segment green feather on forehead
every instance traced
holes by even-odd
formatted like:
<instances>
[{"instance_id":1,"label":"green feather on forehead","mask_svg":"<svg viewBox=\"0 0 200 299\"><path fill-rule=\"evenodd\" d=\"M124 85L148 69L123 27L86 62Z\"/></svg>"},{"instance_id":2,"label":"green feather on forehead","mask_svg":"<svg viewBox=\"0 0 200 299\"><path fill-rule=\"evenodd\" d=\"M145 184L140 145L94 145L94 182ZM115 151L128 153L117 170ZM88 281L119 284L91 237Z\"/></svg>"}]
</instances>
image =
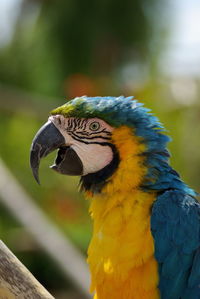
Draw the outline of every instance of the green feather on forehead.
<instances>
[{"instance_id":1,"label":"green feather on forehead","mask_svg":"<svg viewBox=\"0 0 200 299\"><path fill-rule=\"evenodd\" d=\"M52 111L51 110L51 115L61 114L62 115L66 117L88 118L92 118L95 117L100 118L104 120L110 124L116 126L118 126L116 119L113 118L114 114L113 106L108 109L106 109L106 105L102 105L102 102L100 103L97 101L98 97L94 98L91 100L93 98L81 97L80 98L76 98L57 108Z\"/></svg>"}]
</instances>

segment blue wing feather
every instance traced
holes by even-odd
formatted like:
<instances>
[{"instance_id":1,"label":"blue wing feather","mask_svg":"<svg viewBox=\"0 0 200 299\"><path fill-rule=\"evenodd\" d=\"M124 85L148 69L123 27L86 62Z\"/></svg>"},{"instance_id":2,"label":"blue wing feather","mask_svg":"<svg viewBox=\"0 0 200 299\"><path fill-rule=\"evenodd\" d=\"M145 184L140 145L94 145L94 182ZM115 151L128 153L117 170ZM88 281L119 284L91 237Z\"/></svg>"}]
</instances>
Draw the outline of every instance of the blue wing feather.
<instances>
[{"instance_id":1,"label":"blue wing feather","mask_svg":"<svg viewBox=\"0 0 200 299\"><path fill-rule=\"evenodd\" d=\"M183 191L173 189L164 192L158 196L156 201L153 206L152 212L151 223L152 234L154 238L155 246L155 258L157 259L159 266L159 277L160 275L159 287L162 299L200 299L200 205L195 198Z\"/></svg>"},{"instance_id":2,"label":"blue wing feather","mask_svg":"<svg viewBox=\"0 0 200 299\"><path fill-rule=\"evenodd\" d=\"M196 284L200 283L200 248L199 248L196 253L195 256L193 265L191 273L189 280L189 287L193 288Z\"/></svg>"}]
</instances>

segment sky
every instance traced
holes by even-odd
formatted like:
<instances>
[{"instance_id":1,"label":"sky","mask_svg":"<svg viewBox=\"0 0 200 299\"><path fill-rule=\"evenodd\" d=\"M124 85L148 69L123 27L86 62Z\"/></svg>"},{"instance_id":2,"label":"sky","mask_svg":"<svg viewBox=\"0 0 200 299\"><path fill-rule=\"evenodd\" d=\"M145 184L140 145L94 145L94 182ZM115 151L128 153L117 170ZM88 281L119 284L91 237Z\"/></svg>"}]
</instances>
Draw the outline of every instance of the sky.
<instances>
[{"instance_id":1,"label":"sky","mask_svg":"<svg viewBox=\"0 0 200 299\"><path fill-rule=\"evenodd\" d=\"M0 47L1 47L9 42L12 37L14 27L16 19L18 15L20 9L20 5L22 2L22 0L0 0Z\"/></svg>"},{"instance_id":2,"label":"sky","mask_svg":"<svg viewBox=\"0 0 200 299\"><path fill-rule=\"evenodd\" d=\"M170 4L171 8L171 12L169 17L170 27L172 28L169 42L163 57L163 68L165 72L171 73L175 75L179 75L183 74L188 75L200 76L200 0L171 0Z\"/></svg>"},{"instance_id":3,"label":"sky","mask_svg":"<svg viewBox=\"0 0 200 299\"><path fill-rule=\"evenodd\" d=\"M166 47L160 60L160 65L163 72L170 75L189 75L200 76L200 0L167 0L169 5L169 15L166 21L169 20L169 27L170 37L166 45ZM19 11L22 0L0 0L0 47L4 46L11 40L14 29L15 22Z\"/></svg>"}]
</instances>

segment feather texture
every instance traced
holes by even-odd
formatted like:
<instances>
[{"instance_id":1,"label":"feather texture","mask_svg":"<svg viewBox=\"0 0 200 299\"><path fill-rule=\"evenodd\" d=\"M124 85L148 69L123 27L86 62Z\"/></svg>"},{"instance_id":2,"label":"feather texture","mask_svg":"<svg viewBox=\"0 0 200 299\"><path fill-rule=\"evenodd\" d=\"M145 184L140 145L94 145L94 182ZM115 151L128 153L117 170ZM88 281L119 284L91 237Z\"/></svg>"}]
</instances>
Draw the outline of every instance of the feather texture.
<instances>
[{"instance_id":1,"label":"feather texture","mask_svg":"<svg viewBox=\"0 0 200 299\"><path fill-rule=\"evenodd\" d=\"M198 202L191 196L183 191L174 189L174 190L165 191L163 194L158 197L153 206L151 220L152 233L155 241L155 256L159 264L159 271L160 281L159 286L162 299L172 299L185 298L196 299L200 298L200 261L199 257L200 239L200 207Z\"/></svg>"}]
</instances>

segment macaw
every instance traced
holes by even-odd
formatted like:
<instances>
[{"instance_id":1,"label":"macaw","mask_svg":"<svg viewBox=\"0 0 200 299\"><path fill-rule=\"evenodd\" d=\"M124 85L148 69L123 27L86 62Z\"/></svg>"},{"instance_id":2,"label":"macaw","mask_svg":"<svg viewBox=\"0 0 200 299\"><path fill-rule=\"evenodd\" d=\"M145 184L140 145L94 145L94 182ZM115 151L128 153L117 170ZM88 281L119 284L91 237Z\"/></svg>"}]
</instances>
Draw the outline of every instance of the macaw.
<instances>
[{"instance_id":1,"label":"macaw","mask_svg":"<svg viewBox=\"0 0 200 299\"><path fill-rule=\"evenodd\" d=\"M95 292L94 299L200 299L200 204L196 198L197 194L182 181L179 175L168 163L169 155L166 145L170 139L165 133L164 127L150 111L132 97L88 97L84 96L75 98L52 111L47 122L38 132L33 141L31 150L30 161L34 177L39 182L38 172L40 160L54 150L58 149L57 156L51 168L61 174L80 176L80 188L90 200L90 213L93 220L93 233L88 252L88 261L91 274L91 292Z\"/></svg>"}]
</instances>

